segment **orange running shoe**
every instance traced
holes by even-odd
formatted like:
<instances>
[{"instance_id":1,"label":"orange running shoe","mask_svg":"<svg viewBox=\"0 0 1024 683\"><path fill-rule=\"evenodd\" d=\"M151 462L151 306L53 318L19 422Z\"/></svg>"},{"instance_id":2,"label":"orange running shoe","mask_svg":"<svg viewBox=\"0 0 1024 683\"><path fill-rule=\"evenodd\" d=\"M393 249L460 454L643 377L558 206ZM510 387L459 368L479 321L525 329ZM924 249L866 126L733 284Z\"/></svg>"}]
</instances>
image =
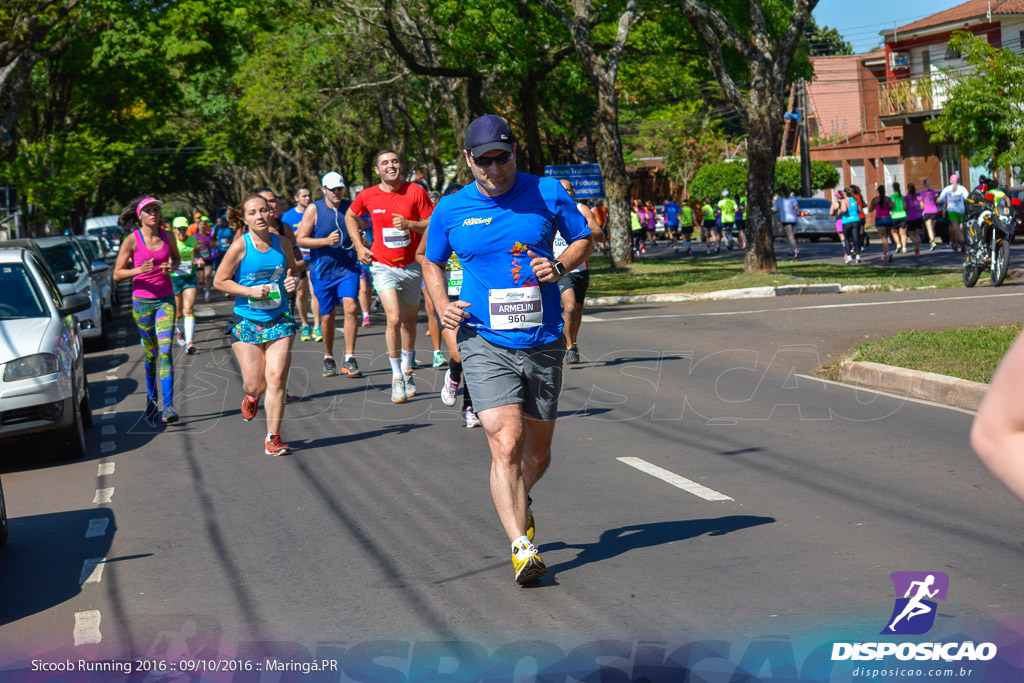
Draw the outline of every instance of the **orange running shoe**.
<instances>
[{"instance_id":1,"label":"orange running shoe","mask_svg":"<svg viewBox=\"0 0 1024 683\"><path fill-rule=\"evenodd\" d=\"M241 407L242 418L246 421L250 421L259 413L259 406L258 397L252 397L248 395L245 395Z\"/></svg>"},{"instance_id":2,"label":"orange running shoe","mask_svg":"<svg viewBox=\"0 0 1024 683\"><path fill-rule=\"evenodd\" d=\"M265 441L265 453L269 455L276 456L287 455L291 453L291 449L282 443L280 434L271 434Z\"/></svg>"}]
</instances>

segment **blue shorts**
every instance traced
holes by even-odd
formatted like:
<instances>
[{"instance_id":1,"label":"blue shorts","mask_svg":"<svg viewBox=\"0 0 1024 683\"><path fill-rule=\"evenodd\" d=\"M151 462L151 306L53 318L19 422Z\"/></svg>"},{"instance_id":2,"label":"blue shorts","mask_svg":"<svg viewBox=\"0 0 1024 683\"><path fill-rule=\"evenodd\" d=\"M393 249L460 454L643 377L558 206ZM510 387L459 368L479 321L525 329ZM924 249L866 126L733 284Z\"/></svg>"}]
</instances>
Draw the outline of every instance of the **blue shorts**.
<instances>
[{"instance_id":1,"label":"blue shorts","mask_svg":"<svg viewBox=\"0 0 1024 683\"><path fill-rule=\"evenodd\" d=\"M319 303L321 315L330 314L343 298L357 299L358 295L360 274L352 273L344 277L328 280L321 280L310 278L314 293Z\"/></svg>"}]
</instances>

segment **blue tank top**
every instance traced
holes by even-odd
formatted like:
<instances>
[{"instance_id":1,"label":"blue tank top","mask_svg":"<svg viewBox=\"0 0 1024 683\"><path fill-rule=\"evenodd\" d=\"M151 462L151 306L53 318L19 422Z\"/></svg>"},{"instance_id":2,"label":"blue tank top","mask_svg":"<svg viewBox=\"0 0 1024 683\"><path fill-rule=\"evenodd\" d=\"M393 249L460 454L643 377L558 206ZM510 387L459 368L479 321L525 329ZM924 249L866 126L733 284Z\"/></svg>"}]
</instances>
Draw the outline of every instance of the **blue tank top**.
<instances>
[{"instance_id":1,"label":"blue tank top","mask_svg":"<svg viewBox=\"0 0 1024 683\"><path fill-rule=\"evenodd\" d=\"M844 224L848 223L859 222L860 220L857 201L852 197L848 197L849 205L848 210L841 220Z\"/></svg>"},{"instance_id":2,"label":"blue tank top","mask_svg":"<svg viewBox=\"0 0 1024 683\"><path fill-rule=\"evenodd\" d=\"M247 297L235 297L234 313L246 319L256 322L267 322L275 319L288 310L289 304L284 285L287 268L287 261L279 240L278 236L271 233L271 248L264 252L258 251L253 242L251 234L247 233L244 235L245 245L245 253L234 275L234 281L242 286L251 287L262 285L269 285L271 289L269 297L261 300L254 300Z\"/></svg>"},{"instance_id":3,"label":"blue tank top","mask_svg":"<svg viewBox=\"0 0 1024 683\"><path fill-rule=\"evenodd\" d=\"M315 248L310 250L310 277L317 280L333 280L358 275L359 271L357 256L346 228L345 214L351 202L342 200L337 211L327 205L326 200L319 200L313 203L317 212L317 220L312 232L312 237L318 239L327 238L334 230L340 230L341 241L333 246Z\"/></svg>"}]
</instances>

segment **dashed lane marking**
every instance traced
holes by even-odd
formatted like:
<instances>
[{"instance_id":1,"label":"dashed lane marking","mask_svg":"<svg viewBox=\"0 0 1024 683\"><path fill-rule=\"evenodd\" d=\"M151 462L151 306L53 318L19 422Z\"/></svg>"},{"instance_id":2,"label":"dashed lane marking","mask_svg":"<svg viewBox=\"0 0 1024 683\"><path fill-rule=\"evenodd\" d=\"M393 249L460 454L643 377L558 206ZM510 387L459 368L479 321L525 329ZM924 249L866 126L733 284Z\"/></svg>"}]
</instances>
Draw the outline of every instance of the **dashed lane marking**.
<instances>
[{"instance_id":1,"label":"dashed lane marking","mask_svg":"<svg viewBox=\"0 0 1024 683\"><path fill-rule=\"evenodd\" d=\"M106 558L103 557L99 558L92 558L84 560L82 570L80 576L80 585L91 583L99 583L102 579L103 568L105 564Z\"/></svg>"},{"instance_id":2,"label":"dashed lane marking","mask_svg":"<svg viewBox=\"0 0 1024 683\"><path fill-rule=\"evenodd\" d=\"M106 531L109 525L109 518L103 517L89 520L89 524L85 534L85 538L94 538L106 536Z\"/></svg>"},{"instance_id":3,"label":"dashed lane marking","mask_svg":"<svg viewBox=\"0 0 1024 683\"><path fill-rule=\"evenodd\" d=\"M113 405L117 403L117 398L112 396L110 397L106 397L104 401L104 405L109 406L109 405Z\"/></svg>"},{"instance_id":4,"label":"dashed lane marking","mask_svg":"<svg viewBox=\"0 0 1024 683\"><path fill-rule=\"evenodd\" d=\"M118 391L118 387L114 385L113 385L106 387L106 394L116 394Z\"/></svg>"},{"instance_id":5,"label":"dashed lane marking","mask_svg":"<svg viewBox=\"0 0 1024 683\"><path fill-rule=\"evenodd\" d=\"M106 436L115 435L117 430L115 426L111 425L104 425L101 431L101 435Z\"/></svg>"},{"instance_id":6,"label":"dashed lane marking","mask_svg":"<svg viewBox=\"0 0 1024 683\"><path fill-rule=\"evenodd\" d=\"M73 634L75 646L90 644L97 644L101 642L102 638L100 631L100 624L101 618L99 610L91 610L75 613L75 625Z\"/></svg>"},{"instance_id":7,"label":"dashed lane marking","mask_svg":"<svg viewBox=\"0 0 1024 683\"><path fill-rule=\"evenodd\" d=\"M98 464L98 476L103 476L112 475L115 470L115 462L104 462Z\"/></svg>"},{"instance_id":8,"label":"dashed lane marking","mask_svg":"<svg viewBox=\"0 0 1024 683\"><path fill-rule=\"evenodd\" d=\"M95 494L93 504L103 504L110 503L115 489L112 487L109 488L97 489Z\"/></svg>"},{"instance_id":9,"label":"dashed lane marking","mask_svg":"<svg viewBox=\"0 0 1024 683\"><path fill-rule=\"evenodd\" d=\"M699 497L709 501L730 501L734 499L707 487L636 457L619 457L618 460L639 470Z\"/></svg>"},{"instance_id":10,"label":"dashed lane marking","mask_svg":"<svg viewBox=\"0 0 1024 683\"><path fill-rule=\"evenodd\" d=\"M115 418L118 412L115 411L109 411L101 414L101 420L111 420Z\"/></svg>"},{"instance_id":11,"label":"dashed lane marking","mask_svg":"<svg viewBox=\"0 0 1024 683\"><path fill-rule=\"evenodd\" d=\"M116 451L116 442L110 441L101 442L100 447L101 453L108 453Z\"/></svg>"}]
</instances>

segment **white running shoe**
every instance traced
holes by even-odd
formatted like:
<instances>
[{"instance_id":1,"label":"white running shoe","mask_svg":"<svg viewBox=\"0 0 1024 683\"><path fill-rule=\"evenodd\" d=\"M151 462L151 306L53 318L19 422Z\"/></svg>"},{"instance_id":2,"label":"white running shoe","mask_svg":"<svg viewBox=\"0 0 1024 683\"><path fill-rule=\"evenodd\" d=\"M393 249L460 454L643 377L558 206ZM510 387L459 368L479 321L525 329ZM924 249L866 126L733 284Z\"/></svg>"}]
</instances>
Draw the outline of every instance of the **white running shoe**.
<instances>
[{"instance_id":1,"label":"white running shoe","mask_svg":"<svg viewBox=\"0 0 1024 683\"><path fill-rule=\"evenodd\" d=\"M404 388L406 397L411 398L416 395L417 389L414 380L414 373L410 371L404 374Z\"/></svg>"},{"instance_id":2,"label":"white running shoe","mask_svg":"<svg viewBox=\"0 0 1024 683\"><path fill-rule=\"evenodd\" d=\"M450 369L445 372L444 381L440 395L443 404L447 406L454 406L456 402L458 390L460 382L453 380L451 376L451 371Z\"/></svg>"}]
</instances>

